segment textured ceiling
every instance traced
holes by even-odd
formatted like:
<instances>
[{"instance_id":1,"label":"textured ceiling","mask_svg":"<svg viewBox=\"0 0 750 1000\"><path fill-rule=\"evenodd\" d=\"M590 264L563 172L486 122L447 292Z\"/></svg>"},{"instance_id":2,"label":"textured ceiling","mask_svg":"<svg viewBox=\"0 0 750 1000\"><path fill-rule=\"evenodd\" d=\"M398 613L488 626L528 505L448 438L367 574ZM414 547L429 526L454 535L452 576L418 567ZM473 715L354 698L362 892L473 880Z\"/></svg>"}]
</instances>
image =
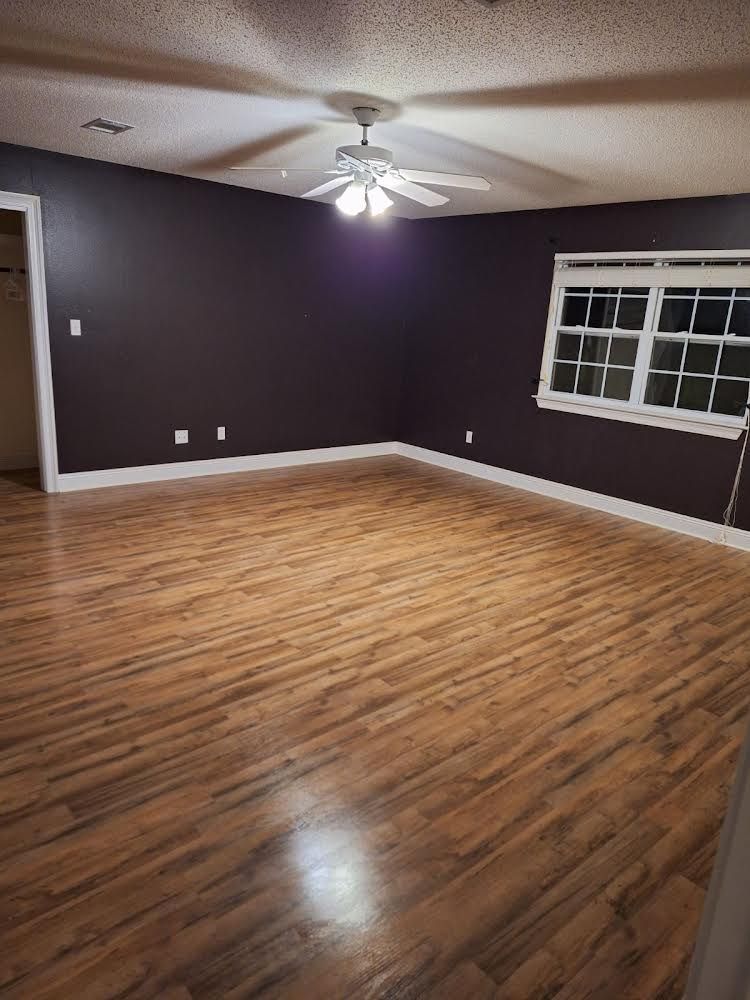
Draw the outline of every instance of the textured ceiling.
<instances>
[{"instance_id":1,"label":"textured ceiling","mask_svg":"<svg viewBox=\"0 0 750 1000\"><path fill-rule=\"evenodd\" d=\"M66 0L4 0L0 8L0 140L294 195L326 179L314 173L229 172L230 163L325 169L332 167L335 146L359 140L348 110L353 104L374 102L384 109L383 121L373 130L372 141L392 148L401 167L484 174L493 184L491 192L447 191L452 200L441 209L427 209L399 197L395 211L406 218L748 191L750 182L750 0L505 0L490 11L475 0ZM99 115L134 124L135 130L114 138L81 130L79 125Z\"/></svg>"}]
</instances>

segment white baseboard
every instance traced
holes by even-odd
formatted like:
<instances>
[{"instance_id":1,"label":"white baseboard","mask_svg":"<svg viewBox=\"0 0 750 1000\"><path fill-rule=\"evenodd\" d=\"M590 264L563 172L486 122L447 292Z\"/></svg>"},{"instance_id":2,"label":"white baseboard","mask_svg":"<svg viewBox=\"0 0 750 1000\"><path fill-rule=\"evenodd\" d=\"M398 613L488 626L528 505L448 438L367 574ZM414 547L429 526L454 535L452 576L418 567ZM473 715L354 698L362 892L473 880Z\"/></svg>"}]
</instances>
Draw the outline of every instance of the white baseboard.
<instances>
[{"instance_id":1,"label":"white baseboard","mask_svg":"<svg viewBox=\"0 0 750 1000\"><path fill-rule=\"evenodd\" d=\"M731 547L750 551L750 531L737 528L727 528L725 535L721 524L614 497L462 458L404 443L397 443L396 448L397 453L409 458L508 486L536 493L685 534L713 542L721 542Z\"/></svg>"},{"instance_id":2,"label":"white baseboard","mask_svg":"<svg viewBox=\"0 0 750 1000\"><path fill-rule=\"evenodd\" d=\"M9 456L0 456L0 471L24 470L29 469L36 468L40 465L36 454L32 452Z\"/></svg>"},{"instance_id":3,"label":"white baseboard","mask_svg":"<svg viewBox=\"0 0 750 1000\"><path fill-rule=\"evenodd\" d=\"M120 485L125 485L295 466L395 454L504 485L540 494L713 542L720 542L734 548L750 551L750 531L734 528L724 529L717 523L610 496L404 443L391 441L376 443L162 464L63 474L59 475L59 490L65 492Z\"/></svg>"},{"instance_id":4,"label":"white baseboard","mask_svg":"<svg viewBox=\"0 0 750 1000\"><path fill-rule=\"evenodd\" d=\"M84 472L59 474L59 491L65 492L120 485L125 485L249 471L253 471L387 455L396 453L396 442L376 443L213 459L170 463Z\"/></svg>"}]
</instances>

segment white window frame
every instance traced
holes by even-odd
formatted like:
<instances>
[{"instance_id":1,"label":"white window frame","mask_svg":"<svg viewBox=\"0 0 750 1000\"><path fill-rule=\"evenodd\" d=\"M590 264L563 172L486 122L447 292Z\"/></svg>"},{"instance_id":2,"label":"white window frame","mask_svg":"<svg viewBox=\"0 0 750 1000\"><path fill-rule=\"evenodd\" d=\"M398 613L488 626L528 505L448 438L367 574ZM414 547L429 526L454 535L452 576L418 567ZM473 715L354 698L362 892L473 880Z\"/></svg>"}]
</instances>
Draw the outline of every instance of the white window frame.
<instances>
[{"instance_id":1,"label":"white window frame","mask_svg":"<svg viewBox=\"0 0 750 1000\"><path fill-rule=\"evenodd\" d=\"M616 252L556 254L538 392L533 397L540 408L587 415L733 439L739 438L748 418L646 405L642 402L654 337L717 342L722 337L659 333L655 328L666 287L750 287L750 250L701 250L697 251L641 252ZM553 391L550 386L558 326L561 313L564 290L577 287L648 287L650 291L643 332L616 328L604 332L638 337L638 348L629 400L617 400Z\"/></svg>"}]
</instances>

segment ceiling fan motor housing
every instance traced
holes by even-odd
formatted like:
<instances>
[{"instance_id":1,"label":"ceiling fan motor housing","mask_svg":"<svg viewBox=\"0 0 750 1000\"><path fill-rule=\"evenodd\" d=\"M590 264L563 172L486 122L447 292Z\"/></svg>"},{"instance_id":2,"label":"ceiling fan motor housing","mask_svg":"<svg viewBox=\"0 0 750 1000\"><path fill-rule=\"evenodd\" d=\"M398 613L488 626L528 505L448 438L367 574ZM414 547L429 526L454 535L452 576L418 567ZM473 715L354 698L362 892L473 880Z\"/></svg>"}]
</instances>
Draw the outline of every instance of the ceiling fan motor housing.
<instances>
[{"instance_id":1,"label":"ceiling fan motor housing","mask_svg":"<svg viewBox=\"0 0 750 1000\"><path fill-rule=\"evenodd\" d=\"M347 155L355 158L366 163L378 172L382 172L390 168L393 164L393 152L387 148L370 145L364 146L358 144L338 147L336 151L337 163L350 169L351 165L346 159Z\"/></svg>"}]
</instances>

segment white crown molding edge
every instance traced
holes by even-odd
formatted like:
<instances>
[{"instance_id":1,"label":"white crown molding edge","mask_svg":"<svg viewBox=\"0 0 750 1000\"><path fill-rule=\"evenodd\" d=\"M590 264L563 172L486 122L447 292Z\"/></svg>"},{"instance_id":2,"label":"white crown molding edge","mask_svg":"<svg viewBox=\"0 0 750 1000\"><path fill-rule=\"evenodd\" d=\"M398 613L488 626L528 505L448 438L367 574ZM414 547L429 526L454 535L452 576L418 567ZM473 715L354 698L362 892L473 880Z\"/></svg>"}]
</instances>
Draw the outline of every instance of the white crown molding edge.
<instances>
[{"instance_id":1,"label":"white crown molding edge","mask_svg":"<svg viewBox=\"0 0 750 1000\"><path fill-rule=\"evenodd\" d=\"M60 474L58 480L60 493L104 487L145 483L270 469L388 455L396 453L396 441L375 443L242 456L219 458Z\"/></svg>"},{"instance_id":2,"label":"white crown molding edge","mask_svg":"<svg viewBox=\"0 0 750 1000\"><path fill-rule=\"evenodd\" d=\"M750 552L750 531L732 527L725 529L717 523L560 483L497 467L404 443L398 443L396 449L399 455L415 460L515 488L524 490L677 532L712 542Z\"/></svg>"}]
</instances>

